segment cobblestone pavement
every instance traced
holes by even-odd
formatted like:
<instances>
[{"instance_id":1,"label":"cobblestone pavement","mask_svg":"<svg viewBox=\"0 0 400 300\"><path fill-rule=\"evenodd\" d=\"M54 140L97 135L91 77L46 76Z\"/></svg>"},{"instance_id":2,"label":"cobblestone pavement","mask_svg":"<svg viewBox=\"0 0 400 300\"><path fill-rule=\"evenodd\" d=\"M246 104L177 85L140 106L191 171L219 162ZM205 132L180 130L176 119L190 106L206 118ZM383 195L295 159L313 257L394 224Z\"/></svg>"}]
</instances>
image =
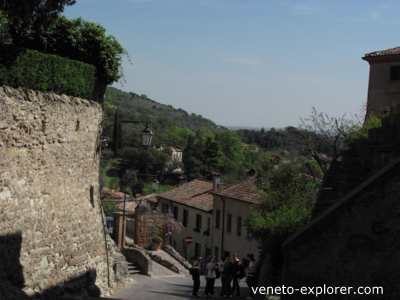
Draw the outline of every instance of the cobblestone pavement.
<instances>
[{"instance_id":1,"label":"cobblestone pavement","mask_svg":"<svg viewBox=\"0 0 400 300\"><path fill-rule=\"evenodd\" d=\"M136 282L132 286L122 290L113 297L124 300L174 300L197 299L207 299L204 295L205 280L202 278L200 291L199 293L199 297L195 298L191 296L192 282L191 277L179 277L175 276L171 277L151 278L144 276L138 276L135 278ZM242 282L241 294L244 296L229 298L233 300L245 299L248 294L244 282ZM216 292L214 297L209 299L225 299L219 296L221 283L218 278L216 281Z\"/></svg>"}]
</instances>

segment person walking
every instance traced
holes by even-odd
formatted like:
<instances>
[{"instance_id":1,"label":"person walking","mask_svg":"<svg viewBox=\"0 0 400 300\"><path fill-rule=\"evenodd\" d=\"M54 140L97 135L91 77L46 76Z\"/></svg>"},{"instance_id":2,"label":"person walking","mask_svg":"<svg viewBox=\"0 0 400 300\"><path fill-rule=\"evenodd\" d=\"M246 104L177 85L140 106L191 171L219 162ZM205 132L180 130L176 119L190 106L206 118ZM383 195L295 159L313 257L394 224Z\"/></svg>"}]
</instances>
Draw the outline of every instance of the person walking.
<instances>
[{"instance_id":1,"label":"person walking","mask_svg":"<svg viewBox=\"0 0 400 300\"><path fill-rule=\"evenodd\" d=\"M198 297L198 293L200 286L200 271L199 262L196 258L193 263L191 270L190 268L190 273L192 277L193 283L193 287L192 294L194 297Z\"/></svg>"},{"instance_id":2,"label":"person walking","mask_svg":"<svg viewBox=\"0 0 400 300\"><path fill-rule=\"evenodd\" d=\"M212 257L208 263L206 265L206 283L205 294L208 299L210 297L208 296L213 296L214 294L215 278L216 280L217 270L218 266L217 266L215 258Z\"/></svg>"},{"instance_id":3,"label":"person walking","mask_svg":"<svg viewBox=\"0 0 400 300\"><path fill-rule=\"evenodd\" d=\"M224 262L223 266L223 270L221 275L222 287L221 292L221 296L222 296L226 298L230 298L232 295L231 284L233 276L233 265L231 257L227 255Z\"/></svg>"},{"instance_id":4,"label":"person walking","mask_svg":"<svg viewBox=\"0 0 400 300\"><path fill-rule=\"evenodd\" d=\"M220 259L217 264L217 268L218 272L217 273L217 278L220 278L221 284L220 295L222 298L223 294L223 280L222 276L224 265L224 261L221 259Z\"/></svg>"},{"instance_id":5,"label":"person walking","mask_svg":"<svg viewBox=\"0 0 400 300\"><path fill-rule=\"evenodd\" d=\"M247 273L246 282L248 286L249 290L249 297L246 299L254 299L255 297L254 292L253 294L253 289L256 285L256 264L255 259L253 254L248 254L247 256L249 263L248 262Z\"/></svg>"},{"instance_id":6,"label":"person walking","mask_svg":"<svg viewBox=\"0 0 400 300\"><path fill-rule=\"evenodd\" d=\"M235 294L237 295L235 296L240 296L240 283L239 285L240 279L244 277L244 271L243 266L239 258L239 257L236 256L234 259L232 267L233 272L232 291L232 295Z\"/></svg>"}]
</instances>

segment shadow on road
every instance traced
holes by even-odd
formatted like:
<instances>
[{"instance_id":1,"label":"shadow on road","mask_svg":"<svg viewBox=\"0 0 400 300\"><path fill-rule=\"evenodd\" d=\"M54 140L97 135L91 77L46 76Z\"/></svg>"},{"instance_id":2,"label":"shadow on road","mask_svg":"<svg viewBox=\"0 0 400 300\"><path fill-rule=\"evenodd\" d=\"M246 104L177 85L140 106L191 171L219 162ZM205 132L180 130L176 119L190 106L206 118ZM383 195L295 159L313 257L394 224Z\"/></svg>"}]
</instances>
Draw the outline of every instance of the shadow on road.
<instances>
[{"instance_id":1,"label":"shadow on road","mask_svg":"<svg viewBox=\"0 0 400 300\"><path fill-rule=\"evenodd\" d=\"M152 290L148 292L155 294L156 294L173 296L178 298L189 299L187 298L194 299L225 299L224 297L220 296L221 289L216 287L215 292L213 297L208 297L203 294L204 293L204 289L200 289L198 298L191 295L191 291L192 287L191 285L179 284L170 284L174 286L185 287L186 289L187 290L181 292L175 291L168 292L164 290ZM242 287L240 290L240 294L239 296L235 295L234 294L232 298L228 298L234 300L244 299L249 295L248 290L248 288Z\"/></svg>"}]
</instances>

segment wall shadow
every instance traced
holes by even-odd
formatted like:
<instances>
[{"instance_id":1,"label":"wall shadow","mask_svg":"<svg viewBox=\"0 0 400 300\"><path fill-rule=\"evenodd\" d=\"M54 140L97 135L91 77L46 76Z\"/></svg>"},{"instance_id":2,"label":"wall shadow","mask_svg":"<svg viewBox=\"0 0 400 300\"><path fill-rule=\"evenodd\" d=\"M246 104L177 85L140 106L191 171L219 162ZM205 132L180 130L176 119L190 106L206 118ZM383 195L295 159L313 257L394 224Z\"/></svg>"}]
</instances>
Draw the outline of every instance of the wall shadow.
<instances>
[{"instance_id":1,"label":"wall shadow","mask_svg":"<svg viewBox=\"0 0 400 300\"><path fill-rule=\"evenodd\" d=\"M25 286L25 282L23 272L23 267L20 262L22 235L21 231L12 234L0 235L0 299L9 300L72 300L78 297L81 299L99 299L101 293L99 288L95 284L97 275L95 270L90 270L67 281L63 282L34 295L27 295L23 290Z\"/></svg>"}]
</instances>

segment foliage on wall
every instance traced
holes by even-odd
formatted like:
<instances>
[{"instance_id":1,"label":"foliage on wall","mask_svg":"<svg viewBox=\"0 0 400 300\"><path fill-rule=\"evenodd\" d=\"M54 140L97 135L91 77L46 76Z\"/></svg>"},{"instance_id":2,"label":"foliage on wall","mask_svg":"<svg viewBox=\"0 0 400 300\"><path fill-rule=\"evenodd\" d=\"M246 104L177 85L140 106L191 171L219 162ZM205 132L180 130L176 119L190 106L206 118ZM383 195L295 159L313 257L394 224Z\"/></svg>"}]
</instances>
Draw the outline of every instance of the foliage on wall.
<instances>
[{"instance_id":1,"label":"foliage on wall","mask_svg":"<svg viewBox=\"0 0 400 300\"><path fill-rule=\"evenodd\" d=\"M61 94L65 94L90 99L93 94L95 83L95 76L96 72L94 67L88 64L54 55L45 54L33 50L19 49L3 46L1 49L2 54L0 58L0 85L6 85L14 87L24 87L45 92L52 91Z\"/></svg>"}]
</instances>

